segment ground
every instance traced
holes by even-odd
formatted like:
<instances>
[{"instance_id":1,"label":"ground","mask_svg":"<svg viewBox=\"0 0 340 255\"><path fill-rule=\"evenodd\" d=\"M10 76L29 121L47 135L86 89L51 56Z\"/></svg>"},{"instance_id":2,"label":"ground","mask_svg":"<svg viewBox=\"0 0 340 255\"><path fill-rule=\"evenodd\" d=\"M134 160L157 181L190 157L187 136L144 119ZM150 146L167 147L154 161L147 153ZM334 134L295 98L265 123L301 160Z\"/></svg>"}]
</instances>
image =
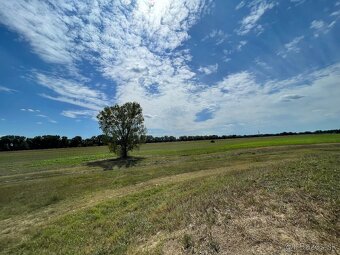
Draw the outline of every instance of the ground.
<instances>
[{"instance_id":1,"label":"ground","mask_svg":"<svg viewBox=\"0 0 340 255\"><path fill-rule=\"evenodd\" d=\"M207 141L145 144L127 160L116 159L105 147L97 147L5 152L0 152L0 254L335 254L339 253L340 135L303 135L295 136L218 140L214 143Z\"/></svg>"}]
</instances>

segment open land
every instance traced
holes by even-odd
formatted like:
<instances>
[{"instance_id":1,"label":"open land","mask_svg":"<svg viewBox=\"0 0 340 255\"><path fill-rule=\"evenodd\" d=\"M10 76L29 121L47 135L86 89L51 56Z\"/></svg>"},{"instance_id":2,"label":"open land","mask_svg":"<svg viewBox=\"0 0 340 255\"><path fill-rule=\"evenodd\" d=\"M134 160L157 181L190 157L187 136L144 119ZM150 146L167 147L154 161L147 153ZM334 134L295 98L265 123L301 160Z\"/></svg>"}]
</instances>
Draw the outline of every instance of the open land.
<instances>
[{"instance_id":1,"label":"open land","mask_svg":"<svg viewBox=\"0 0 340 255\"><path fill-rule=\"evenodd\" d=\"M213 143L204 141L144 144L126 160L117 159L106 147L94 147L0 152L0 254L338 254L340 226L339 220L340 170L340 135L328 134L217 140Z\"/></svg>"}]
</instances>

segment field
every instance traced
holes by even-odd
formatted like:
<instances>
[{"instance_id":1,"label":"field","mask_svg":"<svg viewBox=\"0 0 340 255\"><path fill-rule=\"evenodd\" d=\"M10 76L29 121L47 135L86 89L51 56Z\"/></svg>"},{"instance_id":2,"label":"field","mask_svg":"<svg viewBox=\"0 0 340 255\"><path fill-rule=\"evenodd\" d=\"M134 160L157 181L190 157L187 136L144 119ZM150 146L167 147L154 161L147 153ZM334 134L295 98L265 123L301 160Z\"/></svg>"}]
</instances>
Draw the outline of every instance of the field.
<instances>
[{"instance_id":1,"label":"field","mask_svg":"<svg viewBox=\"0 0 340 255\"><path fill-rule=\"evenodd\" d=\"M7 152L0 152L0 254L338 254L340 226L339 219L340 203L340 135L330 134L218 140L214 143L204 141L145 144L127 160L116 159L105 147L93 147Z\"/></svg>"}]
</instances>

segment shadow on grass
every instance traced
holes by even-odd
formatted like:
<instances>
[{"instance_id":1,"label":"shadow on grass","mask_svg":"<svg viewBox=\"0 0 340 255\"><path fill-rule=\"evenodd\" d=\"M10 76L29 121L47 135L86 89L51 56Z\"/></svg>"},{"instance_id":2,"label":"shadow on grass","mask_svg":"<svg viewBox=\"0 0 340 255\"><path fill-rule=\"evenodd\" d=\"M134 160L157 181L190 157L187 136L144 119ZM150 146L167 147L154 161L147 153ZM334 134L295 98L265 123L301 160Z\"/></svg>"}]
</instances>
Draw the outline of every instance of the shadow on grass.
<instances>
[{"instance_id":1,"label":"shadow on grass","mask_svg":"<svg viewBox=\"0 0 340 255\"><path fill-rule=\"evenodd\" d=\"M95 161L86 163L87 166L94 167L100 167L105 171L112 170L115 168L127 168L135 166L136 164L144 159L143 157L129 157L124 159L122 158L111 159Z\"/></svg>"}]
</instances>

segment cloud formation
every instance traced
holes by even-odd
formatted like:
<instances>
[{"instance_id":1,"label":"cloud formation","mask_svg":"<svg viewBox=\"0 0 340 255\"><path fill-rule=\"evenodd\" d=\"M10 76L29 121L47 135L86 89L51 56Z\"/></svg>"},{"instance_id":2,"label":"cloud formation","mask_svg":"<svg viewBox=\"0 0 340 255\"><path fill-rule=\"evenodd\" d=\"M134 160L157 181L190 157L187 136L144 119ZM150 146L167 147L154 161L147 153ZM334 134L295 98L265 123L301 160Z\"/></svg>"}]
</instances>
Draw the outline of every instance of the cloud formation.
<instances>
[{"instance_id":1,"label":"cloud formation","mask_svg":"<svg viewBox=\"0 0 340 255\"><path fill-rule=\"evenodd\" d=\"M46 119L47 121L54 124L58 123L58 122L43 114L38 114L35 116Z\"/></svg>"},{"instance_id":2,"label":"cloud formation","mask_svg":"<svg viewBox=\"0 0 340 255\"><path fill-rule=\"evenodd\" d=\"M300 36L296 37L288 43L284 44L284 49L278 52L278 55L284 57L282 58L286 58L288 54L293 52L294 53L299 53L300 51L300 47L298 46L300 42L304 39L304 36Z\"/></svg>"},{"instance_id":3,"label":"cloud formation","mask_svg":"<svg viewBox=\"0 0 340 255\"><path fill-rule=\"evenodd\" d=\"M18 91L7 87L1 86L0 87L0 92L4 92L11 93L17 92Z\"/></svg>"},{"instance_id":4,"label":"cloud formation","mask_svg":"<svg viewBox=\"0 0 340 255\"><path fill-rule=\"evenodd\" d=\"M204 8L206 1L202 0L184 1L174 1L170 0L158 1L118 1L110 2L98 0L87 3L72 1L45 2L36 0L29 2L19 0L14 3L10 1L1 1L0 6L0 21L24 37L31 45L34 51L45 61L56 64L65 64L69 67L76 66L77 60L86 59L96 65L98 70L104 77L114 80L117 84L117 95L116 102L121 103L142 96L147 98L152 96L149 92L150 88L156 85L160 95L178 93L184 90L190 89L190 85L183 87L195 75L185 63L191 57L186 50L175 50L189 37L188 30L196 21ZM76 105L93 110L97 110L110 103L105 94L77 81L40 73L35 73L36 79L39 84L54 91L55 95L41 94L46 98Z\"/></svg>"},{"instance_id":5,"label":"cloud formation","mask_svg":"<svg viewBox=\"0 0 340 255\"><path fill-rule=\"evenodd\" d=\"M200 72L206 74L204 75L209 75L217 72L218 68L218 64L214 64L216 65L210 65L203 67L202 66L197 70Z\"/></svg>"},{"instance_id":6,"label":"cloud formation","mask_svg":"<svg viewBox=\"0 0 340 255\"><path fill-rule=\"evenodd\" d=\"M19 109L22 111L33 112L40 112L40 110L36 109L26 108L28 109L23 108Z\"/></svg>"},{"instance_id":7,"label":"cloud formation","mask_svg":"<svg viewBox=\"0 0 340 255\"><path fill-rule=\"evenodd\" d=\"M71 118L78 118L87 117L96 118L96 116L98 113L98 111L86 110L64 110L61 114L66 117Z\"/></svg>"},{"instance_id":8,"label":"cloud formation","mask_svg":"<svg viewBox=\"0 0 340 255\"><path fill-rule=\"evenodd\" d=\"M336 96L339 92L335 82L339 77L339 64L317 69L310 69L302 74L287 78L274 79L268 77L260 79L255 68L231 69L220 77L220 70L227 69L221 63L213 62L191 65L193 59L192 50L185 47L191 37L190 31L204 15L210 12L206 9L212 1L204 0L164 0L160 1L140 0L119 0L115 1L95 0L89 2L60 0L56 1L24 0L11 1L5 0L0 2L0 22L19 34L44 61L63 70L67 70L66 74L57 74L53 72L33 71L32 78L44 90L39 94L45 98L66 103L67 108L60 114L69 118L95 118L98 111L107 105L132 101L139 101L143 107L147 128L161 130L169 134L181 134L185 132L213 132L217 130L231 132L250 122L252 127L264 125L277 117L279 124L281 115L291 113L294 122L312 115L304 113L306 108L294 110L291 109L311 102L315 109L325 109L325 96L330 105L335 105ZM253 0L239 2L234 10L245 13L228 34L220 29L209 29L205 37L200 36L196 42L213 40L215 49L224 46L232 32L239 40L232 41L232 48L226 46L224 60L229 62L233 54L243 54L243 47L252 47L251 42L245 36L258 36L263 29L261 21L268 12L278 5L278 1ZM305 37L300 36L287 40L272 52L287 59L290 54L298 53ZM108 86L94 86L100 83L91 80L91 76L85 72L81 73L80 66L84 63L90 65L102 78L111 81L115 94L109 97ZM309 27L317 34L323 29L333 27L332 23L314 20ZM272 70L270 65L251 54L250 62L267 70ZM199 77L210 78L216 73L215 81L202 82ZM302 0L290 0L293 5L302 4ZM197 117L203 114L204 116L197 125ZM333 114L337 114L335 110L331 110Z\"/></svg>"},{"instance_id":9,"label":"cloud formation","mask_svg":"<svg viewBox=\"0 0 340 255\"><path fill-rule=\"evenodd\" d=\"M109 104L109 102L106 95L98 90L92 89L90 87L75 81L69 80L54 76L42 74L43 73L36 73L36 81L41 85L53 91L56 95L54 96L43 94L40 96L50 99L67 103L75 105L94 110L101 110L104 106Z\"/></svg>"},{"instance_id":10,"label":"cloud formation","mask_svg":"<svg viewBox=\"0 0 340 255\"><path fill-rule=\"evenodd\" d=\"M224 32L221 30L214 29L206 36L202 39L203 42L209 40L213 40L215 41L215 45L219 45L226 41L226 40L228 37L228 35Z\"/></svg>"},{"instance_id":11,"label":"cloud formation","mask_svg":"<svg viewBox=\"0 0 340 255\"><path fill-rule=\"evenodd\" d=\"M328 33L336 23L336 21L335 20L328 24L325 22L321 20L313 20L311 23L310 27L313 31L314 29L314 36L317 37L321 34L323 33L324 34Z\"/></svg>"},{"instance_id":12,"label":"cloud formation","mask_svg":"<svg viewBox=\"0 0 340 255\"><path fill-rule=\"evenodd\" d=\"M262 29L261 25L258 25L258 22L263 15L269 10L273 8L275 5L274 3L265 1L252 1L249 3L250 9L250 14L242 19L241 23L241 27L237 31L239 35L244 35L255 29L256 30L261 31ZM243 0L237 7L236 9L240 9L241 8L245 5Z\"/></svg>"}]
</instances>

